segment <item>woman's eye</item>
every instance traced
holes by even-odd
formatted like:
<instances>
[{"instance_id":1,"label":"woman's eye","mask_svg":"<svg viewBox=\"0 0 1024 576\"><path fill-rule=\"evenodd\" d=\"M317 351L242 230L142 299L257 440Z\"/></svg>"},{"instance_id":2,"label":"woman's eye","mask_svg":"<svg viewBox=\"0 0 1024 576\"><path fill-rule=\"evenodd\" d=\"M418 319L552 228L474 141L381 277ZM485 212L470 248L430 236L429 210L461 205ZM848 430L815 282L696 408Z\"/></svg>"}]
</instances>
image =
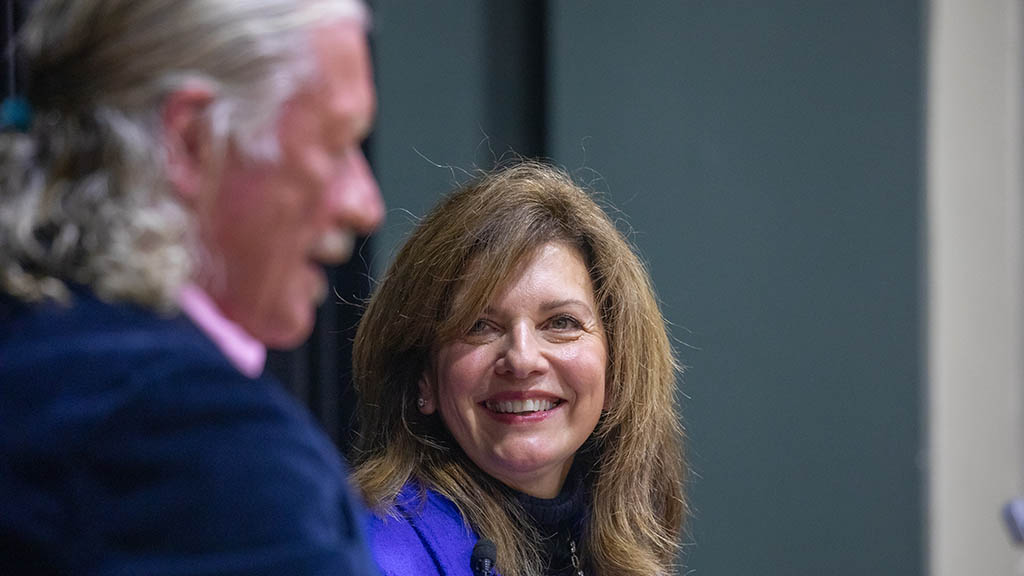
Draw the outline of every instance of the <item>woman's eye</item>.
<instances>
[{"instance_id":1,"label":"woman's eye","mask_svg":"<svg viewBox=\"0 0 1024 576\"><path fill-rule=\"evenodd\" d=\"M487 331L490 327L487 321L483 319L478 319L471 327L468 332L470 334L478 334Z\"/></svg>"},{"instance_id":2,"label":"woman's eye","mask_svg":"<svg viewBox=\"0 0 1024 576\"><path fill-rule=\"evenodd\" d=\"M582 327L581 323L571 316L565 315L554 317L549 323L549 325L552 329L561 331L568 330L574 330L579 329Z\"/></svg>"}]
</instances>

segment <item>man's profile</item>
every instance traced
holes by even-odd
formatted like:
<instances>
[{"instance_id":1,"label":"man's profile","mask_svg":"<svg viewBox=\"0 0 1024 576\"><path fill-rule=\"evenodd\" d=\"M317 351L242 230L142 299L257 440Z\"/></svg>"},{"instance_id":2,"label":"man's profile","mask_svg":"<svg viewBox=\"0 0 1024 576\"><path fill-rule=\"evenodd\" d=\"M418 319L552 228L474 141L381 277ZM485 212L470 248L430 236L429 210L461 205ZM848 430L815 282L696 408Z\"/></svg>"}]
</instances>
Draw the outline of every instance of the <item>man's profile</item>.
<instances>
[{"instance_id":1,"label":"man's profile","mask_svg":"<svg viewBox=\"0 0 1024 576\"><path fill-rule=\"evenodd\" d=\"M328 292L322 268L348 259L356 236L371 233L383 218L383 203L360 147L375 118L375 97L366 39L368 12L359 0L38 0L17 44L29 82L30 122L25 131L0 136L0 574L374 574L360 534L360 507L350 496L344 463L310 416L273 381L261 376L266 347L292 347L302 342L312 330L315 308Z\"/></svg>"}]
</instances>

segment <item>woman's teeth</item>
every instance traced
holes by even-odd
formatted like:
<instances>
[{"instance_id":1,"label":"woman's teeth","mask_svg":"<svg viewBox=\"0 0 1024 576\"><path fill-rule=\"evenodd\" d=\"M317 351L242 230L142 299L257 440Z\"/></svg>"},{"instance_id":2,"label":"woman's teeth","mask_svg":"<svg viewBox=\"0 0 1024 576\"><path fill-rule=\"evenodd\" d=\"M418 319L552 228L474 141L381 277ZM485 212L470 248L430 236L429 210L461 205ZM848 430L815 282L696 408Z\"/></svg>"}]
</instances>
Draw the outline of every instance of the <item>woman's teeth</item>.
<instances>
[{"instance_id":1,"label":"woman's teeth","mask_svg":"<svg viewBox=\"0 0 1024 576\"><path fill-rule=\"evenodd\" d=\"M520 400L496 402L486 401L486 407L494 412L503 413L519 413L543 411L551 410L558 403L550 400L534 399L528 399L526 400Z\"/></svg>"}]
</instances>

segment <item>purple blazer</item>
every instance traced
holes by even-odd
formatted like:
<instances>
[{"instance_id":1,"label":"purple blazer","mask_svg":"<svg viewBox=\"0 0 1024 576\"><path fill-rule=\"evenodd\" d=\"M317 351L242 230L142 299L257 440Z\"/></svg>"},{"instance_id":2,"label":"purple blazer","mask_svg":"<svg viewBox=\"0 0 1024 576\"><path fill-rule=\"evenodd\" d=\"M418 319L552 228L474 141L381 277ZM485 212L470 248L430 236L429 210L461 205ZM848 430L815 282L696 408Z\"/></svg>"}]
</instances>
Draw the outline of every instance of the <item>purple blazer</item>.
<instances>
[{"instance_id":1,"label":"purple blazer","mask_svg":"<svg viewBox=\"0 0 1024 576\"><path fill-rule=\"evenodd\" d=\"M465 523L457 509L451 501L431 490L425 490L425 497L421 498L419 485L411 482L403 488L397 499L396 510L398 517L371 517L368 524L367 535L372 554L384 576L473 576L470 564L471 553L479 538L472 527Z\"/></svg>"}]
</instances>

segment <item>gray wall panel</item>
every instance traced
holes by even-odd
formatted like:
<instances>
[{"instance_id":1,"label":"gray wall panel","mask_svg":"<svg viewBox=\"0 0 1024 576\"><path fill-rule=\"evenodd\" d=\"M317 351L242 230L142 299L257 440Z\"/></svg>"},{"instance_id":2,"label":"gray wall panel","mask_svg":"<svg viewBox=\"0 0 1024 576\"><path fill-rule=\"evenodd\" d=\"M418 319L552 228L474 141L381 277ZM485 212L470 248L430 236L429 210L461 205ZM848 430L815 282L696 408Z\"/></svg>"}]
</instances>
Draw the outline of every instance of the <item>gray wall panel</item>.
<instances>
[{"instance_id":1,"label":"gray wall panel","mask_svg":"<svg viewBox=\"0 0 1024 576\"><path fill-rule=\"evenodd\" d=\"M374 54L379 103L378 121L370 145L372 161L388 206L387 220L375 237L375 268L380 272L391 258L393 251L412 227L415 218L423 216L442 194L450 189L462 170L470 169L489 154L483 120L487 111L485 66L486 18L484 4L470 0L442 0L427 2L406 2L395 0L374 1Z\"/></svg>"},{"instance_id":2,"label":"gray wall panel","mask_svg":"<svg viewBox=\"0 0 1024 576\"><path fill-rule=\"evenodd\" d=\"M715 1L669 3L553 2L551 24L551 156L570 167L582 167L628 216L638 245L647 257L683 360L689 367L682 387L694 478L691 493L694 510L686 566L697 574L921 574L920 385L920 255L921 7L915 2L808 3Z\"/></svg>"},{"instance_id":3,"label":"gray wall panel","mask_svg":"<svg viewBox=\"0 0 1024 576\"><path fill-rule=\"evenodd\" d=\"M377 70L382 114L370 148L391 211L377 243L377 272L411 225L405 209L419 217L453 184L452 172L421 159L462 169L488 165L509 146L550 157L608 196L632 227L632 237L648 260L682 359L689 367L681 387L693 474L691 495L696 514L691 523L686 568L698 574L922 574L920 442L921 346L920 338L922 45L922 7L918 1L824 2L718 0L632 3L600 1L529 3L538 18L545 14L544 70L532 71L502 49L530 19L502 14L510 4L463 1L408 3L375 1ZM547 94L539 111L515 85L515 74ZM548 128L538 144L517 128L536 114Z\"/></svg>"}]
</instances>

